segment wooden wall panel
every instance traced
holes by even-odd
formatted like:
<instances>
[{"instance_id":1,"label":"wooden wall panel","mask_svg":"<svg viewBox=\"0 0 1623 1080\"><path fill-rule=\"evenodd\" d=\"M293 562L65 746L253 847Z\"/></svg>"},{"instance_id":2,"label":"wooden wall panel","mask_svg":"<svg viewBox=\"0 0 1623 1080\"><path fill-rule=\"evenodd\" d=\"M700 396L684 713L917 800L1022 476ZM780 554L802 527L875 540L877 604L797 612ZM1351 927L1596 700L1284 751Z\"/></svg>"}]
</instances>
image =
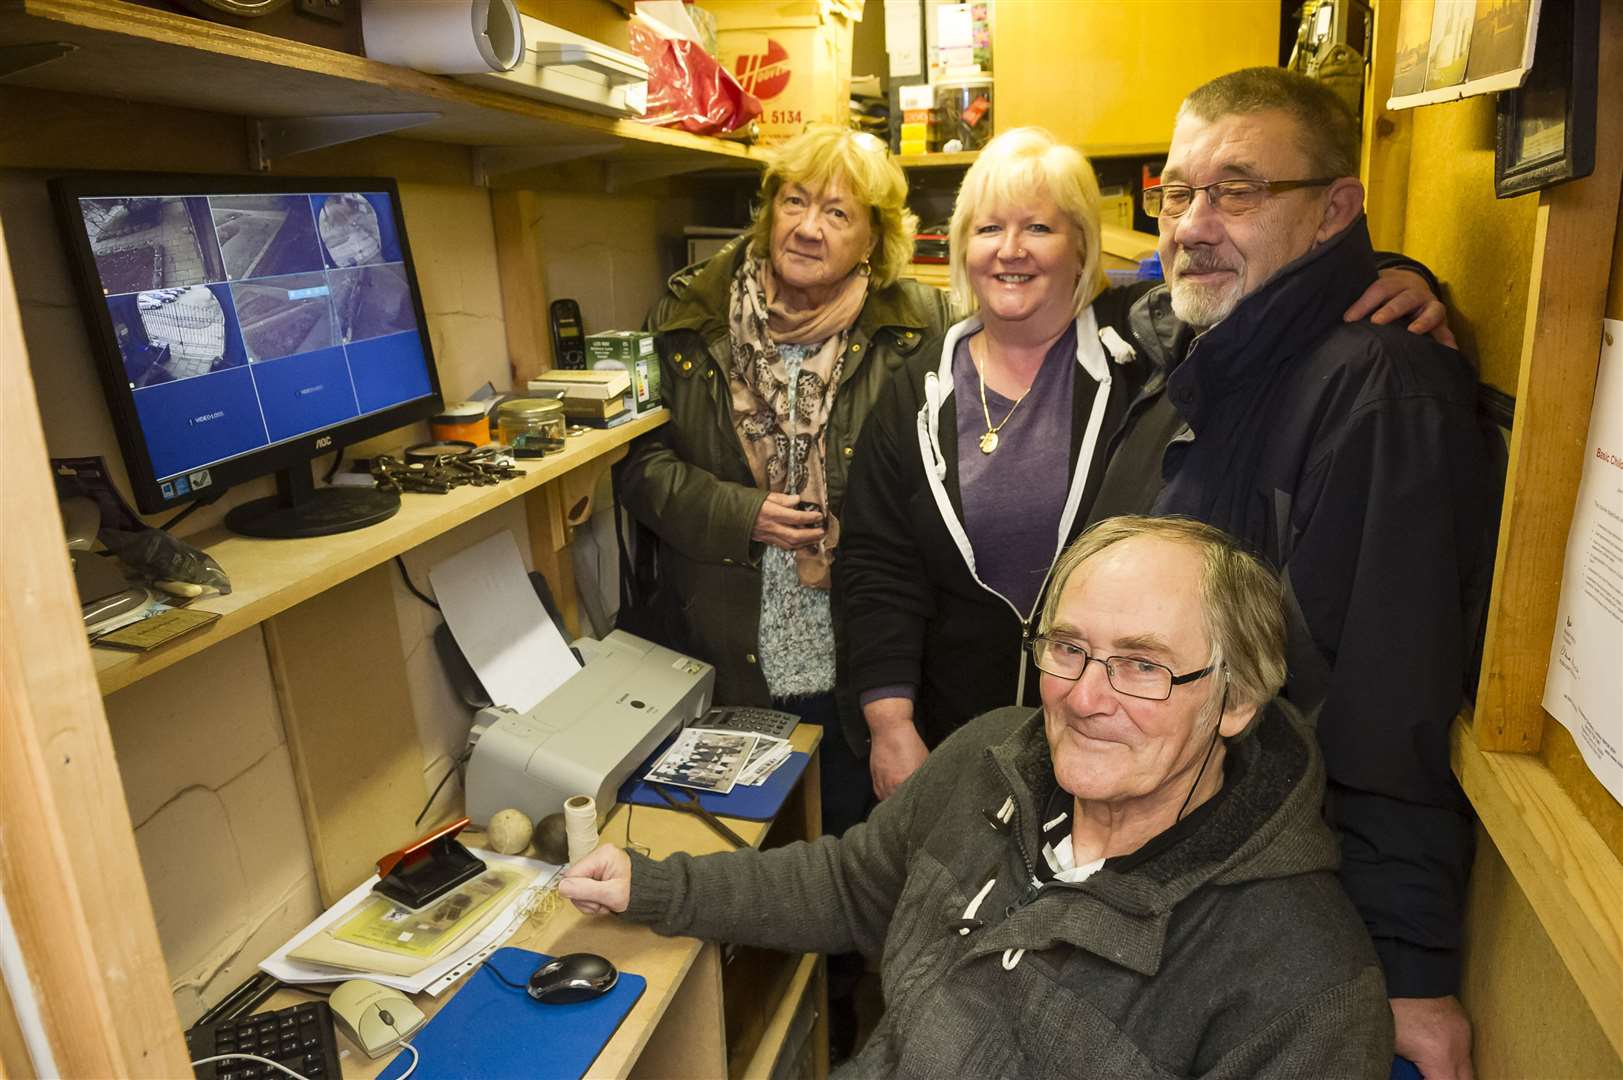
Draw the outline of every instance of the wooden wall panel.
<instances>
[{"instance_id":1,"label":"wooden wall panel","mask_svg":"<svg viewBox=\"0 0 1623 1080\"><path fill-rule=\"evenodd\" d=\"M323 902L333 904L372 873L376 859L422 835L414 820L427 796L392 591L393 568L386 564L334 586L263 624L304 815L304 821Z\"/></svg>"},{"instance_id":2,"label":"wooden wall panel","mask_svg":"<svg viewBox=\"0 0 1623 1080\"><path fill-rule=\"evenodd\" d=\"M1551 720L1545 724L1539 755L1589 823L1593 825L1614 856L1623 862L1623 807L1596 779L1569 732L1557 722ZM1623 201L1619 202L1619 226L1613 244L1609 291L1605 309L1608 318L1623 319Z\"/></svg>"},{"instance_id":3,"label":"wooden wall panel","mask_svg":"<svg viewBox=\"0 0 1623 1080\"><path fill-rule=\"evenodd\" d=\"M1405 188L1406 210L1400 250L1428 265L1443 283L1452 323L1464 352L1478 364L1483 381L1508 393L1515 392L1528 310L1529 273L1539 196L1527 195L1507 200L1496 200L1493 189L1495 96L1489 94L1453 103L1410 110L1413 145Z\"/></svg>"},{"instance_id":4,"label":"wooden wall panel","mask_svg":"<svg viewBox=\"0 0 1623 1080\"><path fill-rule=\"evenodd\" d=\"M1175 114L1184 96L1206 80L1242 67L1277 64L1280 6L1273 0L1231 0L1217 4L1194 0L1163 0L1153 3L1055 2L1051 0L996 0L994 33L994 119L999 132L1030 123L1045 126L1062 139L1087 146L1157 144L1163 147L1170 141Z\"/></svg>"},{"instance_id":5,"label":"wooden wall panel","mask_svg":"<svg viewBox=\"0 0 1623 1080\"><path fill-rule=\"evenodd\" d=\"M1591 176L1547 189L1539 195L1510 460L1474 729L1484 750L1537 751L1545 720L1541 705L1568 532L1576 498L1600 348L1601 326L1623 177L1623 5L1604 4L1601 13L1594 172Z\"/></svg>"},{"instance_id":6,"label":"wooden wall panel","mask_svg":"<svg viewBox=\"0 0 1623 1080\"><path fill-rule=\"evenodd\" d=\"M1623 1076L1623 1063L1593 1012L1589 1008L1526 897L1518 887L1502 855L1485 831L1480 830L1466 919L1466 938L1474 947L1467 949L1460 995L1474 1022L1474 1067L1480 1080L1545 1077L1579 1080ZM1533 1005L1544 1022L1530 1022L1529 1010Z\"/></svg>"},{"instance_id":7,"label":"wooden wall panel","mask_svg":"<svg viewBox=\"0 0 1623 1080\"><path fill-rule=\"evenodd\" d=\"M4 233L0 230L0 447L8 470L3 485L5 522L0 548L0 816L0 880L59 1070L73 1076L181 1076L189 1072L122 787L79 613L30 376Z\"/></svg>"}]
</instances>

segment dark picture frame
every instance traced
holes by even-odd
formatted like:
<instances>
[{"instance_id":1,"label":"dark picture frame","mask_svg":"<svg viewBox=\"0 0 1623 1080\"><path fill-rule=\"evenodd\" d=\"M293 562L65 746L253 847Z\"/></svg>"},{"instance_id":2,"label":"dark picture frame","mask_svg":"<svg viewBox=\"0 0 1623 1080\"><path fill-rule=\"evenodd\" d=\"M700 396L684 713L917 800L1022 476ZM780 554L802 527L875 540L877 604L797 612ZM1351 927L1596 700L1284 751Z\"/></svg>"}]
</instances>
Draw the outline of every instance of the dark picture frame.
<instances>
[{"instance_id":1,"label":"dark picture frame","mask_svg":"<svg viewBox=\"0 0 1623 1080\"><path fill-rule=\"evenodd\" d=\"M1545 0L1540 12L1534 64L1523 86L1499 94L1496 119L1495 160L1495 192L1497 198L1508 198L1590 175L1594 167L1596 103L1598 72L1599 0Z\"/></svg>"}]
</instances>

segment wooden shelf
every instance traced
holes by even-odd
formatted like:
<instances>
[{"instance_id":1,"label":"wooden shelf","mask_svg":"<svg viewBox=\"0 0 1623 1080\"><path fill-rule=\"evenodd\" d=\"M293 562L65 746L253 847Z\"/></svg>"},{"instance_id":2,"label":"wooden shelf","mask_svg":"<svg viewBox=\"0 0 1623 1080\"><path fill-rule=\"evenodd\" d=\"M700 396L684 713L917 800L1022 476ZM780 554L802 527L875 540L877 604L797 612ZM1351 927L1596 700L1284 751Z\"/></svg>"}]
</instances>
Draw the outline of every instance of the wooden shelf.
<instances>
[{"instance_id":1,"label":"wooden shelf","mask_svg":"<svg viewBox=\"0 0 1623 1080\"><path fill-rule=\"evenodd\" d=\"M1140 143L1103 143L1078 147L1090 159L1118 157L1142 157L1161 156L1167 154L1170 144L1166 141ZM897 159L904 169L931 169L968 168L978 157L980 151L966 151L955 153L930 153L919 155L899 155Z\"/></svg>"},{"instance_id":2,"label":"wooden shelf","mask_svg":"<svg viewBox=\"0 0 1623 1080\"><path fill-rule=\"evenodd\" d=\"M755 165L759 154L740 143L594 115L320 47L115 0L17 0L0 13L0 48L58 42L75 47L63 57L17 71L6 79L10 84L259 118L304 118L336 115L438 112L441 118L401 132L405 138L487 147L538 146L557 160L589 156L636 167L664 167L667 171Z\"/></svg>"},{"instance_id":3,"label":"wooden shelf","mask_svg":"<svg viewBox=\"0 0 1623 1080\"><path fill-rule=\"evenodd\" d=\"M903 169L928 169L967 168L978 158L978 151L966 151L957 153L930 153L919 155L898 155L897 160Z\"/></svg>"},{"instance_id":4,"label":"wooden shelf","mask_svg":"<svg viewBox=\"0 0 1623 1080\"><path fill-rule=\"evenodd\" d=\"M789 1038L806 994L811 991L821 956L809 953L800 956L791 975L787 988L778 1000L765 1029L746 1060L741 1053L730 1064L730 1075L738 1080L763 1080L774 1075Z\"/></svg>"},{"instance_id":5,"label":"wooden shelf","mask_svg":"<svg viewBox=\"0 0 1623 1080\"><path fill-rule=\"evenodd\" d=\"M275 616L333 586L355 577L430 539L620 448L637 436L664 423L669 412L661 409L615 428L571 438L564 452L521 465L526 475L491 487L463 486L443 495L405 493L399 513L385 522L352 532L305 540L262 540L235 535L220 527L185 538L214 557L232 580L232 593L198 601L197 608L222 614L212 625L149 653L135 654L107 649L90 649L102 694L114 692Z\"/></svg>"},{"instance_id":6,"label":"wooden shelf","mask_svg":"<svg viewBox=\"0 0 1623 1080\"><path fill-rule=\"evenodd\" d=\"M1477 745L1468 705L1451 729L1452 767L1481 822L1507 864L1614 1049L1623 1056L1623 1028L1615 1020L1623 1014L1623 906L1623 867L1543 762L1533 755L1484 750Z\"/></svg>"}]
</instances>

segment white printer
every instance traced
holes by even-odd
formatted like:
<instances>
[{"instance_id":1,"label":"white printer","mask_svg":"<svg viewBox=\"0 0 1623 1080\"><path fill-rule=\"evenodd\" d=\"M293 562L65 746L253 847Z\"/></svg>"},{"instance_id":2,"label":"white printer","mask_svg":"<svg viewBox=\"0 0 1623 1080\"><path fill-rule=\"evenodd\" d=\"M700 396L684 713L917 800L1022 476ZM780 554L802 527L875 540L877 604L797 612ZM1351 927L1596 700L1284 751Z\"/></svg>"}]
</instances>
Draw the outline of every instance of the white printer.
<instances>
[{"instance_id":1,"label":"white printer","mask_svg":"<svg viewBox=\"0 0 1623 1080\"><path fill-rule=\"evenodd\" d=\"M479 711L469 735L470 754L465 775L466 811L474 823L484 826L495 811L515 807L537 822L547 815L562 811L564 800L580 793L594 796L601 818L613 807L619 786L668 735L704 715L710 706L714 680L714 667L616 629L600 640L582 639L575 641L585 666L526 713L496 705Z\"/></svg>"}]
</instances>

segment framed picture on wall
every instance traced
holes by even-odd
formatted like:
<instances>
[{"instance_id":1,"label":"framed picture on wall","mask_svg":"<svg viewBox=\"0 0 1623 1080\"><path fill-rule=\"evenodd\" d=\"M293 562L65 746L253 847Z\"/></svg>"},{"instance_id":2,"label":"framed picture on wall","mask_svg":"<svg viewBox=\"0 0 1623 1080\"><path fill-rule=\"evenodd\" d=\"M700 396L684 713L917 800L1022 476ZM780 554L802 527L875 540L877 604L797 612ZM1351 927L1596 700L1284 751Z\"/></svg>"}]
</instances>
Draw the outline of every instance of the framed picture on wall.
<instances>
[{"instance_id":1,"label":"framed picture on wall","mask_svg":"<svg viewBox=\"0 0 1623 1080\"><path fill-rule=\"evenodd\" d=\"M1593 170L1598 62L1599 0L1571 0L1543 5L1533 68L1521 88L1500 93L1498 98L1495 149L1495 189L1497 198L1511 197L1590 175Z\"/></svg>"}]
</instances>

